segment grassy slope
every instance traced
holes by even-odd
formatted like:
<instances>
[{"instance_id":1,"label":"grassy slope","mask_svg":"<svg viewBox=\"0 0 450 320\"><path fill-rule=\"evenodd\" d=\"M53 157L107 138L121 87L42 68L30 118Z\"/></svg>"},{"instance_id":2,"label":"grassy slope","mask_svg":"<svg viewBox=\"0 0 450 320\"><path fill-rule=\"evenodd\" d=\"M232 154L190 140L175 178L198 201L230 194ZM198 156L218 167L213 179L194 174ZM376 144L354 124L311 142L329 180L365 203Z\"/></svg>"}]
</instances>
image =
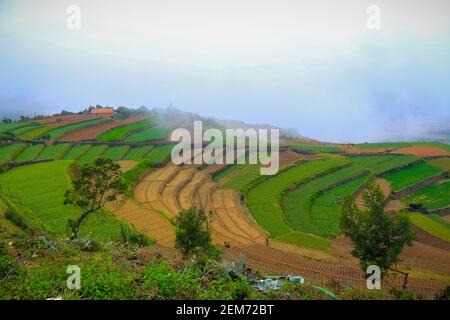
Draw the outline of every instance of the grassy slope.
<instances>
[{"instance_id":1,"label":"grassy slope","mask_svg":"<svg viewBox=\"0 0 450 320\"><path fill-rule=\"evenodd\" d=\"M36 158L41 152L44 148L44 145L42 144L39 144L35 145L31 145L28 147L21 153L16 157L15 161L17 162L26 161L35 160Z\"/></svg>"},{"instance_id":2,"label":"grassy slope","mask_svg":"<svg viewBox=\"0 0 450 320\"><path fill-rule=\"evenodd\" d=\"M174 145L164 145L166 146L162 146L156 147L150 151L146 156L145 154L145 160L148 160L150 164L154 166L157 165L163 165L170 157L173 146Z\"/></svg>"},{"instance_id":3,"label":"grassy slope","mask_svg":"<svg viewBox=\"0 0 450 320\"><path fill-rule=\"evenodd\" d=\"M440 223L429 217L420 213L410 213L409 216L413 224L429 233L434 236L445 241L450 242L450 228L445 226L444 224Z\"/></svg>"},{"instance_id":4,"label":"grassy slope","mask_svg":"<svg viewBox=\"0 0 450 320\"><path fill-rule=\"evenodd\" d=\"M421 189L417 191L411 195L402 199L407 203L419 203L423 204L426 208L431 209L437 209L446 207L450 205L450 180L445 180L428 186Z\"/></svg>"},{"instance_id":5,"label":"grassy slope","mask_svg":"<svg viewBox=\"0 0 450 320\"><path fill-rule=\"evenodd\" d=\"M425 162L423 162L411 167L406 168L397 172L385 176L385 179L389 181L393 190L398 191L414 185L440 172L440 169Z\"/></svg>"},{"instance_id":6,"label":"grassy slope","mask_svg":"<svg viewBox=\"0 0 450 320\"><path fill-rule=\"evenodd\" d=\"M111 147L107 149L103 155L104 156L116 161L121 160L126 154L130 148L129 146L114 146L116 147Z\"/></svg>"},{"instance_id":7,"label":"grassy slope","mask_svg":"<svg viewBox=\"0 0 450 320\"><path fill-rule=\"evenodd\" d=\"M307 163L292 167L265 181L257 185L248 192L247 197L247 205L256 221L267 231L274 237L277 237L291 232L292 230L287 221L281 206L281 200L282 194L288 187L294 183L298 183L319 173L336 166L344 163L344 160L328 160L312 161Z\"/></svg>"},{"instance_id":8,"label":"grassy slope","mask_svg":"<svg viewBox=\"0 0 450 320\"><path fill-rule=\"evenodd\" d=\"M323 236L331 236L339 234L339 207L328 210L321 210L322 208L314 206L310 207L310 198L317 192L327 187L332 184L340 182L363 173L365 169L355 166L351 166L318 178L313 180L307 184L301 185L295 190L287 194L282 201L282 206L289 224L296 230ZM358 187L362 182L358 181Z\"/></svg>"},{"instance_id":9,"label":"grassy slope","mask_svg":"<svg viewBox=\"0 0 450 320\"><path fill-rule=\"evenodd\" d=\"M20 138L23 140L32 140L37 138L54 129L52 127L48 127L42 126L26 132L21 135Z\"/></svg>"},{"instance_id":10,"label":"grassy slope","mask_svg":"<svg viewBox=\"0 0 450 320\"><path fill-rule=\"evenodd\" d=\"M58 160L62 158L68 151L71 147L71 145L69 144L56 144L56 145L45 147L42 151L37 158L37 160L52 159Z\"/></svg>"},{"instance_id":11,"label":"grassy slope","mask_svg":"<svg viewBox=\"0 0 450 320\"><path fill-rule=\"evenodd\" d=\"M95 161L95 159L103 155L103 154L108 148L108 146L104 145L98 145L100 146L95 146L91 148L76 161L82 164L89 163Z\"/></svg>"},{"instance_id":12,"label":"grassy slope","mask_svg":"<svg viewBox=\"0 0 450 320\"><path fill-rule=\"evenodd\" d=\"M381 174L395 168L403 166L418 160L419 158L415 156L405 155L374 155L376 156L353 157L351 159L353 163L366 169L371 171L374 174Z\"/></svg>"},{"instance_id":13,"label":"grassy slope","mask_svg":"<svg viewBox=\"0 0 450 320\"><path fill-rule=\"evenodd\" d=\"M125 139L128 135L137 130L138 130L154 125L152 119L147 119L142 121L141 121L128 125L115 128L104 133L99 136L97 140L105 142L112 141L120 141Z\"/></svg>"},{"instance_id":14,"label":"grassy slope","mask_svg":"<svg viewBox=\"0 0 450 320\"><path fill-rule=\"evenodd\" d=\"M245 167L239 170L228 179L221 187L225 189L230 189L241 190L252 182L260 177L260 165L245 165Z\"/></svg>"},{"instance_id":15,"label":"grassy slope","mask_svg":"<svg viewBox=\"0 0 450 320\"><path fill-rule=\"evenodd\" d=\"M63 160L76 160L88 151L88 150L93 146L84 144L85 145L78 145L74 146L64 155Z\"/></svg>"},{"instance_id":16,"label":"grassy slope","mask_svg":"<svg viewBox=\"0 0 450 320\"><path fill-rule=\"evenodd\" d=\"M450 151L450 145L448 144L443 143L439 142L393 142L389 143L373 143L361 144L357 144L357 148L358 147L362 149L367 148L397 148L415 146L426 146L437 147L447 151Z\"/></svg>"},{"instance_id":17,"label":"grassy slope","mask_svg":"<svg viewBox=\"0 0 450 320\"><path fill-rule=\"evenodd\" d=\"M147 129L132 134L125 139L125 141L132 142L140 142L165 139L168 133L167 129L163 127L156 126L156 127L147 128Z\"/></svg>"},{"instance_id":18,"label":"grassy slope","mask_svg":"<svg viewBox=\"0 0 450 320\"><path fill-rule=\"evenodd\" d=\"M138 161L145 158L145 155L153 149L153 146L145 146L141 147L138 147L130 149L128 153L125 155L124 160L131 160Z\"/></svg>"},{"instance_id":19,"label":"grassy slope","mask_svg":"<svg viewBox=\"0 0 450 320\"><path fill-rule=\"evenodd\" d=\"M81 212L77 207L70 205L63 205L64 196L64 192L72 187L69 179L68 168L74 162L70 161L52 161L54 162L42 163L16 168L0 175L0 185L8 187L2 191L9 197L21 202L24 206L28 208L52 231L61 235L66 235L67 220L77 218ZM84 235L91 233L104 239L111 238L119 238L120 234L120 222L110 214L100 213L90 217L86 224L81 227L81 234Z\"/></svg>"},{"instance_id":20,"label":"grassy slope","mask_svg":"<svg viewBox=\"0 0 450 320\"><path fill-rule=\"evenodd\" d=\"M17 143L19 144L13 144L1 147L0 148L0 164L5 162L14 160L16 156L22 152L26 147L26 145L21 143Z\"/></svg>"},{"instance_id":21,"label":"grassy slope","mask_svg":"<svg viewBox=\"0 0 450 320\"><path fill-rule=\"evenodd\" d=\"M16 123L11 123L3 124L5 123L0 124L0 133L1 133L14 130L19 128L24 127L29 125L29 123L25 122L14 122Z\"/></svg>"}]
</instances>

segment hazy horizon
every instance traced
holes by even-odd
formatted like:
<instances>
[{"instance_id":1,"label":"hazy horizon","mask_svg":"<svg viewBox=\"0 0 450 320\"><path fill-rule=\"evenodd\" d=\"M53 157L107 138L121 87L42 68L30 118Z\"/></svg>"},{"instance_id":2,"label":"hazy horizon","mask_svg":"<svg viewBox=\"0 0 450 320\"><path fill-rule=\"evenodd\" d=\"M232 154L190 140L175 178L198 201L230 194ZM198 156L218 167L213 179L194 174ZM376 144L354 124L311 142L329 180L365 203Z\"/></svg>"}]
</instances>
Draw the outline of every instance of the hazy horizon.
<instances>
[{"instance_id":1,"label":"hazy horizon","mask_svg":"<svg viewBox=\"0 0 450 320\"><path fill-rule=\"evenodd\" d=\"M96 104L118 106L159 108L172 105L182 110L220 119L270 124L284 128L294 128L303 136L330 142L354 142L416 139L429 136L432 131L450 131L450 2L446 0L416 1L325 1L257 0L237 1L194 0L140 1L115 2L111 1L19 1L0 0L0 116L11 114L57 113L63 109L77 111ZM66 27L67 7L74 4L81 8L81 30L70 30ZM368 6L374 4L381 8L381 30L369 30L366 25Z\"/></svg>"}]
</instances>

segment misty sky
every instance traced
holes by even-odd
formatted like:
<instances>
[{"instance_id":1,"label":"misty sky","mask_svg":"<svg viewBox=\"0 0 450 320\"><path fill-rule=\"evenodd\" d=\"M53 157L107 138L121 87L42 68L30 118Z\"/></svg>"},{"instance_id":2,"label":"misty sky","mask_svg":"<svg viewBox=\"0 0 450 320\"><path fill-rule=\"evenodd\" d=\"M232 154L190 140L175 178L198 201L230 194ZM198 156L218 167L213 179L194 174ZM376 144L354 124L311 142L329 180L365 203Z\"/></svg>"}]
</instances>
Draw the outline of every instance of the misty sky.
<instances>
[{"instance_id":1,"label":"misty sky","mask_svg":"<svg viewBox=\"0 0 450 320\"><path fill-rule=\"evenodd\" d=\"M450 1L446 0L341 0L313 1L291 0L151 0L144 1L63 0L0 0L0 116L19 111L27 114L59 112L62 108L77 111L92 104L161 107L171 104L183 110L220 118L242 120L252 123L268 123L286 128L296 128L300 134L325 141L344 142L379 141L389 139L413 139L435 129L450 130ZM81 30L69 30L66 25L68 5L78 5L81 10ZM374 4L381 8L381 30L369 30L366 25L368 6Z\"/></svg>"}]
</instances>

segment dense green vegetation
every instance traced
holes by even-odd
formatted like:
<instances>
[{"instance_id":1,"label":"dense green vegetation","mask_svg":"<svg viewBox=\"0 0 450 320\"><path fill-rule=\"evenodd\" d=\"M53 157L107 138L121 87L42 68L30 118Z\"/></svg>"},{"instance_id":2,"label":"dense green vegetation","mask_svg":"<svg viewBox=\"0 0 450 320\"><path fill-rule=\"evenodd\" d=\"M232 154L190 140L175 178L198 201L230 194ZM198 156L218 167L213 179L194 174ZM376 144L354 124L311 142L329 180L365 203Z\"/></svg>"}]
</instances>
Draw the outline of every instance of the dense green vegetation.
<instances>
[{"instance_id":1,"label":"dense green vegetation","mask_svg":"<svg viewBox=\"0 0 450 320\"><path fill-rule=\"evenodd\" d=\"M144 160L146 160L153 166L159 166L163 165L169 160L173 146L174 145L163 145L165 146L160 146L153 148L150 152L146 154Z\"/></svg>"},{"instance_id":2,"label":"dense green vegetation","mask_svg":"<svg viewBox=\"0 0 450 320\"><path fill-rule=\"evenodd\" d=\"M63 157L68 151L71 147L71 145L69 144L56 144L54 145L45 147L41 152L36 159L37 160L52 159L58 160L63 158Z\"/></svg>"},{"instance_id":3,"label":"dense green vegetation","mask_svg":"<svg viewBox=\"0 0 450 320\"><path fill-rule=\"evenodd\" d=\"M71 148L65 155L63 158L65 160L76 160L82 156L84 154L93 146L90 145L82 144L80 145L76 145Z\"/></svg>"},{"instance_id":4,"label":"dense green vegetation","mask_svg":"<svg viewBox=\"0 0 450 320\"><path fill-rule=\"evenodd\" d=\"M45 133L50 137L50 138L55 139L59 138L65 134L72 131L76 130L99 124L104 122L111 121L110 119L96 118L98 119L93 119L80 122L56 128Z\"/></svg>"},{"instance_id":5,"label":"dense green vegetation","mask_svg":"<svg viewBox=\"0 0 450 320\"><path fill-rule=\"evenodd\" d=\"M391 186L394 191L398 191L414 185L440 172L440 169L425 162L423 162L418 164L401 170L387 175L384 178L390 182Z\"/></svg>"},{"instance_id":6,"label":"dense green vegetation","mask_svg":"<svg viewBox=\"0 0 450 320\"><path fill-rule=\"evenodd\" d=\"M364 174L364 169L353 165L315 179L305 184L301 185L295 190L287 193L282 202L282 207L289 223L295 230L311 233L323 236L335 236L340 234L339 226L340 212L339 205L334 204L327 210L320 206L316 206L315 200L325 194L322 190L334 184L342 182L354 177ZM355 183L357 187L361 186L366 180L362 178ZM354 189L353 183L350 189Z\"/></svg>"},{"instance_id":7,"label":"dense green vegetation","mask_svg":"<svg viewBox=\"0 0 450 320\"><path fill-rule=\"evenodd\" d=\"M10 131L23 127L27 126L30 124L27 122L15 122L13 123L1 123L0 126L0 133L4 133L5 132Z\"/></svg>"},{"instance_id":8,"label":"dense green vegetation","mask_svg":"<svg viewBox=\"0 0 450 320\"><path fill-rule=\"evenodd\" d=\"M213 174L213 181L218 181L227 176L232 175L233 172L243 167L245 165L233 164L232 165L228 165L224 167L220 170Z\"/></svg>"},{"instance_id":9,"label":"dense green vegetation","mask_svg":"<svg viewBox=\"0 0 450 320\"><path fill-rule=\"evenodd\" d=\"M444 180L425 187L417 191L411 195L404 198L403 201L407 203L411 203L422 204L428 209L437 209L446 207L450 205L450 180Z\"/></svg>"},{"instance_id":10,"label":"dense green vegetation","mask_svg":"<svg viewBox=\"0 0 450 320\"><path fill-rule=\"evenodd\" d=\"M230 177L222 186L222 188L227 189L243 190L247 186L253 181L260 177L260 165L254 165L251 164L247 165L239 165L241 168L233 173Z\"/></svg>"},{"instance_id":11,"label":"dense green vegetation","mask_svg":"<svg viewBox=\"0 0 450 320\"><path fill-rule=\"evenodd\" d=\"M99 157L103 155L106 150L108 149L108 145L97 145L99 146L94 146L91 148L79 158L78 158L77 162L81 163L82 164L86 163L90 163L94 161Z\"/></svg>"},{"instance_id":12,"label":"dense green vegetation","mask_svg":"<svg viewBox=\"0 0 450 320\"><path fill-rule=\"evenodd\" d=\"M334 159L332 160L323 160L313 161L291 167L270 178L250 189L246 197L246 202L253 216L260 225L274 237L286 234L292 231L281 208L281 201L282 195L292 184L301 182L314 177L316 175L330 169L346 163L346 160Z\"/></svg>"},{"instance_id":13,"label":"dense green vegetation","mask_svg":"<svg viewBox=\"0 0 450 320\"><path fill-rule=\"evenodd\" d=\"M145 158L145 155L153 149L153 146L142 146L144 147L139 147L131 148L124 158L124 160L131 160L138 161Z\"/></svg>"},{"instance_id":14,"label":"dense green vegetation","mask_svg":"<svg viewBox=\"0 0 450 320\"><path fill-rule=\"evenodd\" d=\"M77 218L80 214L80 209L74 206L63 204L65 191L71 189L71 183L68 170L73 163L72 161L53 161L51 162L41 163L12 169L0 175L0 183L2 190L6 197L27 208L47 227L49 231L63 236L67 236L67 220ZM91 234L99 237L103 239L116 238L120 238L120 227L121 223L110 214L102 213L91 217L81 229L81 234L86 235Z\"/></svg>"},{"instance_id":15,"label":"dense green vegetation","mask_svg":"<svg viewBox=\"0 0 450 320\"><path fill-rule=\"evenodd\" d=\"M35 160L44 148L44 145L42 144L39 144L35 145L31 145L26 148L23 152L18 155L15 159L16 162L28 161Z\"/></svg>"},{"instance_id":16,"label":"dense green vegetation","mask_svg":"<svg viewBox=\"0 0 450 320\"><path fill-rule=\"evenodd\" d=\"M344 151L342 150L344 149L340 146L334 145L316 145L300 144L296 144L294 145L290 145L293 149L299 152L307 152L328 153L336 153Z\"/></svg>"},{"instance_id":17,"label":"dense green vegetation","mask_svg":"<svg viewBox=\"0 0 450 320\"><path fill-rule=\"evenodd\" d=\"M279 236L275 239L277 240L298 246L308 248L325 252L329 252L331 245L330 240L324 238L313 234L306 233L299 231L292 231L292 232Z\"/></svg>"},{"instance_id":18,"label":"dense green vegetation","mask_svg":"<svg viewBox=\"0 0 450 320\"><path fill-rule=\"evenodd\" d=\"M0 164L5 162L14 160L16 156L22 152L26 147L26 144L18 143L16 144L12 144L1 147L0 148Z\"/></svg>"},{"instance_id":19,"label":"dense green vegetation","mask_svg":"<svg viewBox=\"0 0 450 320\"><path fill-rule=\"evenodd\" d=\"M52 128L54 127L48 127L42 126L26 132L21 135L20 137L21 139L26 141L35 139L44 135L48 132L54 129Z\"/></svg>"},{"instance_id":20,"label":"dense green vegetation","mask_svg":"<svg viewBox=\"0 0 450 320\"><path fill-rule=\"evenodd\" d=\"M450 227L449 227L442 223L440 223L434 219L420 213L409 213L409 215L411 222L421 229L436 237L445 241L450 242Z\"/></svg>"},{"instance_id":21,"label":"dense green vegetation","mask_svg":"<svg viewBox=\"0 0 450 320\"><path fill-rule=\"evenodd\" d=\"M39 125L29 124L31 125L20 127L10 131L13 134L17 136L24 134L29 131L34 130L40 127Z\"/></svg>"},{"instance_id":22,"label":"dense green vegetation","mask_svg":"<svg viewBox=\"0 0 450 320\"><path fill-rule=\"evenodd\" d=\"M161 140L165 139L168 134L168 130L164 127L159 126L155 126L155 127L148 128L130 135L125 140L125 141L132 142L140 142L156 140Z\"/></svg>"},{"instance_id":23,"label":"dense green vegetation","mask_svg":"<svg viewBox=\"0 0 450 320\"><path fill-rule=\"evenodd\" d=\"M404 147L421 146L427 146L440 148L445 150L450 151L450 145L445 143L437 142L389 142L385 143L369 143L357 144L357 147L364 149L365 148L400 148Z\"/></svg>"},{"instance_id":24,"label":"dense green vegetation","mask_svg":"<svg viewBox=\"0 0 450 320\"><path fill-rule=\"evenodd\" d=\"M373 156L360 156L351 158L352 162L359 166L371 171L374 174L379 175L394 169L409 165L414 162L419 160L419 158L415 156L405 155L375 155Z\"/></svg>"},{"instance_id":25,"label":"dense green vegetation","mask_svg":"<svg viewBox=\"0 0 450 320\"><path fill-rule=\"evenodd\" d=\"M104 133L99 136L97 140L105 142L112 141L120 141L124 140L127 136L136 131L153 126L154 124L153 119L147 119L142 121L141 121L128 125L115 128Z\"/></svg>"},{"instance_id":26,"label":"dense green vegetation","mask_svg":"<svg viewBox=\"0 0 450 320\"><path fill-rule=\"evenodd\" d=\"M116 160L121 160L126 154L130 148L129 146L118 146L114 147L111 147L107 149L103 155L104 156L113 160L118 161Z\"/></svg>"}]
</instances>

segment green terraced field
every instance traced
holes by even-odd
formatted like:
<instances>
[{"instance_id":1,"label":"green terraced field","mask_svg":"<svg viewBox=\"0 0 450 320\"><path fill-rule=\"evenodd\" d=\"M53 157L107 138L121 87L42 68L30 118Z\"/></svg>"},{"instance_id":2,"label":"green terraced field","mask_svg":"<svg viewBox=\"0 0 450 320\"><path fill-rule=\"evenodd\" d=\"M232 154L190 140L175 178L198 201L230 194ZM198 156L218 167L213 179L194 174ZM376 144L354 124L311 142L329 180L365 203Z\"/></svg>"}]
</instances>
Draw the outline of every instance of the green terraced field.
<instances>
[{"instance_id":1,"label":"green terraced field","mask_svg":"<svg viewBox=\"0 0 450 320\"><path fill-rule=\"evenodd\" d=\"M63 160L76 160L88 151L92 146L87 144L83 144L81 145L76 145L74 146L64 155Z\"/></svg>"},{"instance_id":2,"label":"green terraced field","mask_svg":"<svg viewBox=\"0 0 450 320\"><path fill-rule=\"evenodd\" d=\"M170 158L173 145L166 145L164 146L160 146L153 149L145 156L144 160L148 160L151 166L157 166L164 165Z\"/></svg>"},{"instance_id":3,"label":"green terraced field","mask_svg":"<svg viewBox=\"0 0 450 320\"><path fill-rule=\"evenodd\" d=\"M289 233L293 231L287 221L281 206L282 193L294 183L299 183L305 180L332 168L342 165L347 161L339 159L333 159L331 160L322 160L312 161L288 168L277 175L269 178L263 182L250 189L246 196L246 203L252 215L259 224L274 237Z\"/></svg>"},{"instance_id":4,"label":"green terraced field","mask_svg":"<svg viewBox=\"0 0 450 320\"><path fill-rule=\"evenodd\" d=\"M57 160L62 159L71 147L71 145L69 144L56 144L56 145L45 147L36 159L36 160L53 159Z\"/></svg>"},{"instance_id":5,"label":"green terraced field","mask_svg":"<svg viewBox=\"0 0 450 320\"><path fill-rule=\"evenodd\" d=\"M20 139L25 140L32 140L42 136L53 129L52 127L47 127L43 126L45 127L39 127L32 130L28 131L24 133L20 136Z\"/></svg>"},{"instance_id":6,"label":"green terraced field","mask_svg":"<svg viewBox=\"0 0 450 320\"><path fill-rule=\"evenodd\" d=\"M444 180L439 182L425 187L417 191L411 195L404 198L403 201L408 204L413 203L422 204L428 209L437 209L444 208L450 206L450 180Z\"/></svg>"},{"instance_id":7,"label":"green terraced field","mask_svg":"<svg viewBox=\"0 0 450 320\"><path fill-rule=\"evenodd\" d=\"M130 148L129 146L114 146L116 147L111 147L107 149L103 155L104 156L109 158L115 161L122 160L125 155L126 155Z\"/></svg>"},{"instance_id":8,"label":"green terraced field","mask_svg":"<svg viewBox=\"0 0 450 320\"><path fill-rule=\"evenodd\" d=\"M26 147L26 144L19 143L17 144L13 144L1 147L0 148L0 164L5 162L14 160L16 156L22 152Z\"/></svg>"},{"instance_id":9,"label":"green terraced field","mask_svg":"<svg viewBox=\"0 0 450 320\"><path fill-rule=\"evenodd\" d=\"M108 148L108 146L104 145L100 145L98 146L94 146L91 148L76 161L82 164L91 163L95 161L98 158L103 155L103 154Z\"/></svg>"},{"instance_id":10,"label":"green terraced field","mask_svg":"<svg viewBox=\"0 0 450 320\"><path fill-rule=\"evenodd\" d=\"M61 137L65 134L75 130L84 128L96 125L104 122L111 121L110 119L105 119L99 118L101 119L93 119L75 123L75 124L68 125L56 128L47 132L51 139L56 139Z\"/></svg>"},{"instance_id":11,"label":"green terraced field","mask_svg":"<svg viewBox=\"0 0 450 320\"><path fill-rule=\"evenodd\" d=\"M431 164L431 165L442 169L443 170L450 170L450 158L436 158L438 159L427 160L427 162Z\"/></svg>"},{"instance_id":12,"label":"green terraced field","mask_svg":"<svg viewBox=\"0 0 450 320\"><path fill-rule=\"evenodd\" d=\"M330 145L315 145L299 144L291 145L291 147L295 150L299 152L309 152L328 153L336 153L344 151L342 150L344 149L340 146Z\"/></svg>"},{"instance_id":13,"label":"green terraced field","mask_svg":"<svg viewBox=\"0 0 450 320\"><path fill-rule=\"evenodd\" d=\"M351 166L315 179L303 185L301 185L295 190L287 193L282 200L282 207L289 223L294 230L315 234L326 237L339 235L339 221L340 215L339 208L339 204L327 202L333 199L327 198L321 199L321 203L311 203L313 196L323 194L318 192L333 184L341 182L364 173L364 169L356 166ZM350 186L343 185L329 191L336 192L336 196L340 194L343 190L340 188L349 189L353 192L367 180L361 178L350 183ZM322 206L322 204L330 204L333 206ZM329 196L326 192L323 196Z\"/></svg>"},{"instance_id":14,"label":"green terraced field","mask_svg":"<svg viewBox=\"0 0 450 320\"><path fill-rule=\"evenodd\" d=\"M216 174L213 175L213 181L218 181L227 176L232 174L235 171L242 167L244 165L233 164L228 166L227 166L222 170Z\"/></svg>"},{"instance_id":15,"label":"green terraced field","mask_svg":"<svg viewBox=\"0 0 450 320\"><path fill-rule=\"evenodd\" d=\"M0 124L0 133L4 133L5 132L14 130L19 128L24 127L29 125L29 123L25 122L17 122L13 123L4 123Z\"/></svg>"},{"instance_id":16,"label":"green terraced field","mask_svg":"<svg viewBox=\"0 0 450 320\"><path fill-rule=\"evenodd\" d=\"M376 155L374 156L351 157L351 160L353 163L366 169L371 171L374 175L379 175L396 168L405 166L421 159L415 156L405 155Z\"/></svg>"},{"instance_id":17,"label":"green terraced field","mask_svg":"<svg viewBox=\"0 0 450 320\"><path fill-rule=\"evenodd\" d=\"M0 175L0 185L8 187L2 189L5 196L20 203L31 211L33 215L39 219L47 226L49 230L60 235L67 235L67 223L68 219L75 219L81 214L80 209L72 205L64 205L64 192L72 187L69 179L68 168L74 162L70 161L53 161L49 162L15 168L5 173ZM117 220L114 216L104 213L100 213L92 215L81 228L81 235L91 235L105 240L110 238L119 239L121 222Z\"/></svg>"},{"instance_id":18,"label":"green terraced field","mask_svg":"<svg viewBox=\"0 0 450 320\"><path fill-rule=\"evenodd\" d=\"M356 145L357 147L362 149L367 148L398 148L416 146L427 146L440 148L447 151L450 151L450 145L445 143L437 142L390 142L386 143L370 143L358 144Z\"/></svg>"},{"instance_id":19,"label":"green terraced field","mask_svg":"<svg viewBox=\"0 0 450 320\"><path fill-rule=\"evenodd\" d=\"M154 119L147 119L142 121L141 121L128 125L120 127L115 128L104 133L99 136L97 140L105 142L112 141L122 141L128 136L138 130L154 126Z\"/></svg>"},{"instance_id":20,"label":"green terraced field","mask_svg":"<svg viewBox=\"0 0 450 320\"><path fill-rule=\"evenodd\" d=\"M414 185L442 171L440 169L425 162L423 162L414 166L406 168L396 172L389 174L384 177L390 184L394 191L399 191L406 188Z\"/></svg>"},{"instance_id":21,"label":"green terraced field","mask_svg":"<svg viewBox=\"0 0 450 320\"><path fill-rule=\"evenodd\" d=\"M17 128L18 129L11 130L11 134L12 133L16 136L20 136L25 133L32 130L37 130L35 129L42 127L39 125L32 125L30 124L29 126L25 126Z\"/></svg>"},{"instance_id":22,"label":"green terraced field","mask_svg":"<svg viewBox=\"0 0 450 320\"><path fill-rule=\"evenodd\" d=\"M257 179L261 176L260 173L260 165L254 165L248 164L250 165L236 165L242 167L235 171L230 177L222 186L222 188L227 189L243 190L247 186L253 181Z\"/></svg>"},{"instance_id":23,"label":"green terraced field","mask_svg":"<svg viewBox=\"0 0 450 320\"><path fill-rule=\"evenodd\" d=\"M127 154L125 155L124 160L131 160L138 161L144 159L146 154L152 150L153 148L153 146L142 146L144 147L139 147L131 148Z\"/></svg>"},{"instance_id":24,"label":"green terraced field","mask_svg":"<svg viewBox=\"0 0 450 320\"><path fill-rule=\"evenodd\" d=\"M420 213L409 213L409 215L411 222L421 229L438 238L445 241L450 242L450 228L445 226L444 224L440 223L429 217Z\"/></svg>"},{"instance_id":25,"label":"green terraced field","mask_svg":"<svg viewBox=\"0 0 450 320\"><path fill-rule=\"evenodd\" d=\"M319 236L298 231L294 231L289 233L282 235L276 238L276 240L295 245L312 249L326 252L330 251L331 244L330 240L324 238Z\"/></svg>"},{"instance_id":26,"label":"green terraced field","mask_svg":"<svg viewBox=\"0 0 450 320\"><path fill-rule=\"evenodd\" d=\"M162 140L166 138L168 134L168 130L166 128L157 126L156 127L152 127L132 134L125 139L125 141L132 142L140 142L156 140Z\"/></svg>"},{"instance_id":27,"label":"green terraced field","mask_svg":"<svg viewBox=\"0 0 450 320\"><path fill-rule=\"evenodd\" d=\"M44 148L44 144L38 144L36 145L31 145L26 148L23 152L18 155L15 159L16 162L21 162L35 160Z\"/></svg>"}]
</instances>

